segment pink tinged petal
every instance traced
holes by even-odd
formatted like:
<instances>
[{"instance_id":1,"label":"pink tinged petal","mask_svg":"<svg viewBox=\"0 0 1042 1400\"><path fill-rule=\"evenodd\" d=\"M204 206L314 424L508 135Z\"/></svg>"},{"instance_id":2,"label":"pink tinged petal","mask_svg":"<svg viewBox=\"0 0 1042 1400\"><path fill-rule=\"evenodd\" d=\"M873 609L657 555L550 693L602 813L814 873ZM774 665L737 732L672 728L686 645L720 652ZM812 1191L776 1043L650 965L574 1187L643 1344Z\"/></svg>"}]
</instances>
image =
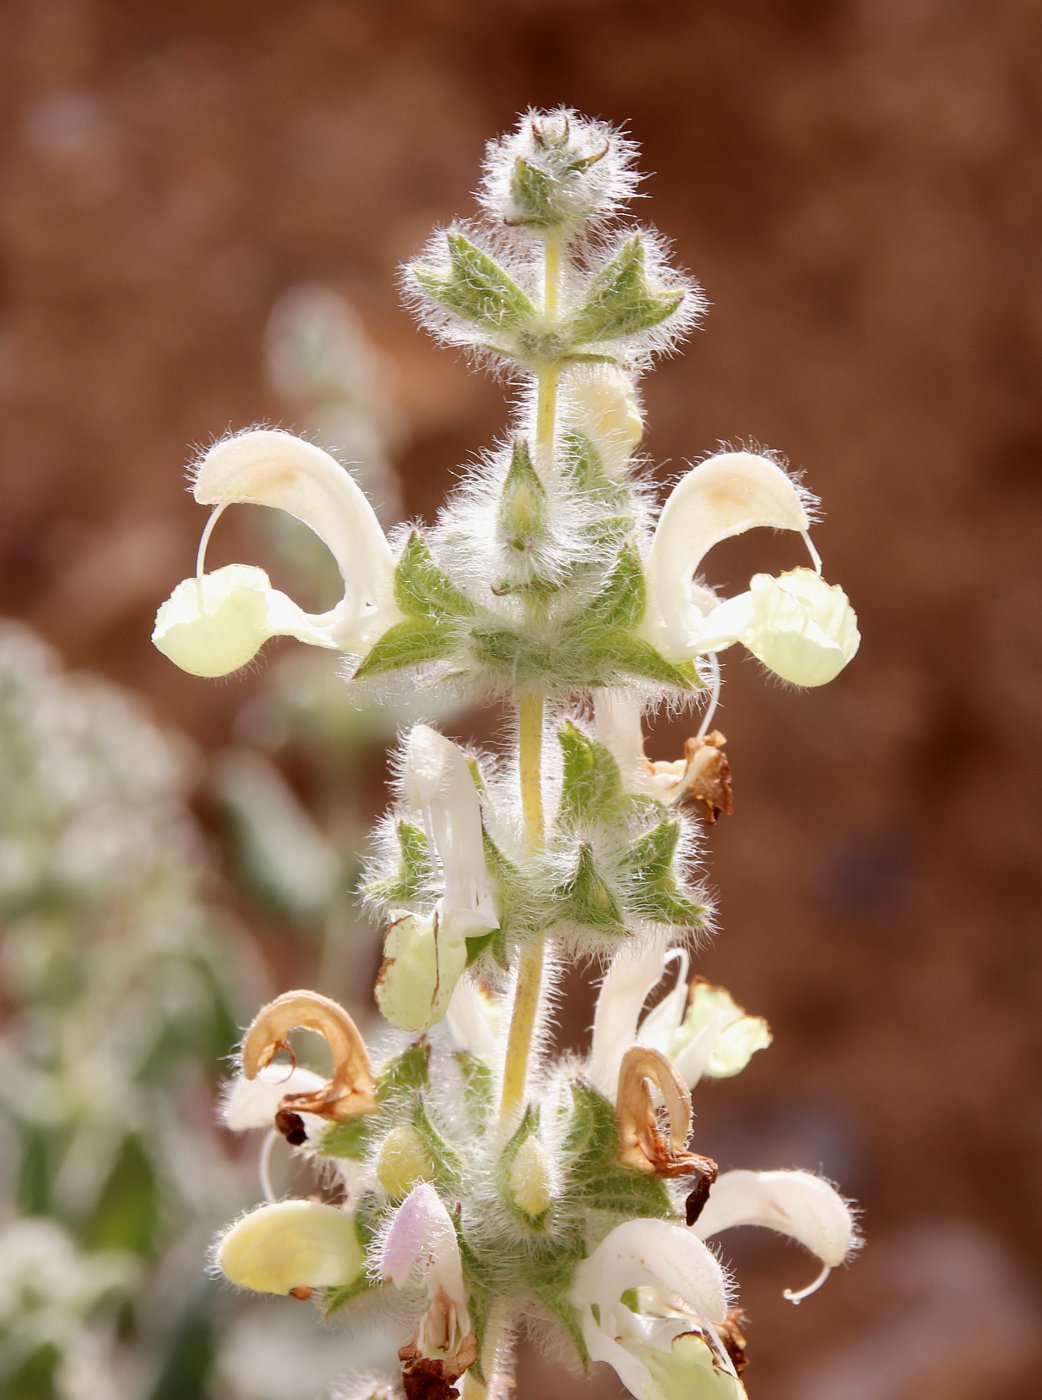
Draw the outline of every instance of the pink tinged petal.
<instances>
[{"instance_id":1,"label":"pink tinged petal","mask_svg":"<svg viewBox=\"0 0 1042 1400\"><path fill-rule=\"evenodd\" d=\"M429 1295L434 1298L441 1289L455 1305L461 1306L465 1300L461 1258L455 1228L433 1185L422 1183L413 1189L396 1213L384 1242L380 1263L380 1273L401 1289L416 1271L424 1278Z\"/></svg>"},{"instance_id":2,"label":"pink tinged petal","mask_svg":"<svg viewBox=\"0 0 1042 1400\"><path fill-rule=\"evenodd\" d=\"M708 1200L692 1230L701 1238L708 1238L732 1226L755 1225L773 1229L795 1240L817 1256L823 1266L823 1273L810 1289L785 1295L796 1302L823 1282L829 1270L845 1260L855 1242L854 1220L851 1209L835 1189L820 1177L801 1171L774 1171L760 1172L739 1170L722 1174L711 1188Z\"/></svg>"},{"instance_id":3,"label":"pink tinged petal","mask_svg":"<svg viewBox=\"0 0 1042 1400\"><path fill-rule=\"evenodd\" d=\"M703 616L691 597L691 580L705 554L717 543L757 526L806 532L810 523L803 493L781 467L769 458L746 452L724 452L697 465L677 484L662 510L646 561L648 600L646 622L651 640L670 656L678 659L694 655Z\"/></svg>"},{"instance_id":4,"label":"pink tinged petal","mask_svg":"<svg viewBox=\"0 0 1042 1400\"><path fill-rule=\"evenodd\" d=\"M260 1070L254 1079L237 1078L229 1084L221 1106L221 1115L226 1126L233 1131L246 1131L259 1128L271 1128L281 1100L286 1094L318 1092L326 1083L326 1078L302 1067L291 1068L283 1065L270 1065Z\"/></svg>"},{"instance_id":5,"label":"pink tinged petal","mask_svg":"<svg viewBox=\"0 0 1042 1400\"><path fill-rule=\"evenodd\" d=\"M578 1306L597 1305L603 1317L617 1306L623 1294L634 1288L649 1287L664 1291L693 1317L721 1322L727 1314L726 1282L719 1261L691 1231L656 1218L627 1221L613 1229L576 1271L571 1297Z\"/></svg>"}]
</instances>

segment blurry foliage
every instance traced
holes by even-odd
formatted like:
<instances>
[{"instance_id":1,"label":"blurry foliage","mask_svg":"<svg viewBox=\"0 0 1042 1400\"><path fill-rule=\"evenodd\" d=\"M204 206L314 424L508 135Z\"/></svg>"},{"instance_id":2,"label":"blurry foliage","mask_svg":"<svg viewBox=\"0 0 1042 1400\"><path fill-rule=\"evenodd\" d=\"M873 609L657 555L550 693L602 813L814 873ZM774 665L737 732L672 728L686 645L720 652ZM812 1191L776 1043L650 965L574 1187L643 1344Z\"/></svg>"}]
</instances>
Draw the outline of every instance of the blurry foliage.
<instances>
[{"instance_id":1,"label":"blurry foliage","mask_svg":"<svg viewBox=\"0 0 1042 1400\"><path fill-rule=\"evenodd\" d=\"M96 678L65 674L53 654L26 630L9 624L0 629L0 904L4 933L0 962L4 1011L0 1058L4 1151L0 1180L0 1389L12 1400L85 1400L160 1393L170 1375L196 1378L183 1393L204 1394L198 1383L214 1341L191 1317L211 1217L237 1198L235 1169L220 1160L209 1106L213 1076L238 1039L238 1025L264 983L249 971L254 955L236 928L214 908L204 848L186 804L195 764L185 743L158 730L127 694ZM159 1319L173 1307L172 1331Z\"/></svg>"}]
</instances>

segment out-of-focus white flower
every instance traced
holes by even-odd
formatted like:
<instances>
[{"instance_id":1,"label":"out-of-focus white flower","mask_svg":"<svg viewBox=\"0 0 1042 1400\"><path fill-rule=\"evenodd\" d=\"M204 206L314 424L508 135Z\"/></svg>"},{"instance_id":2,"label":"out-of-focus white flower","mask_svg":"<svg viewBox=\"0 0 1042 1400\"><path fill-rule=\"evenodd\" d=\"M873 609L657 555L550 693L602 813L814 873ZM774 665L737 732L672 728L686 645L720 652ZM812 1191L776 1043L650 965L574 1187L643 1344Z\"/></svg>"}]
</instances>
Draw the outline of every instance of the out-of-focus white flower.
<instances>
[{"instance_id":1,"label":"out-of-focus white flower","mask_svg":"<svg viewBox=\"0 0 1042 1400\"><path fill-rule=\"evenodd\" d=\"M401 616L393 599L394 561L388 542L369 502L350 474L321 448L281 430L249 430L215 444L202 458L192 488L197 501L217 507L202 538L197 577L183 581L158 611L153 638L155 645L182 669L201 676L223 676L249 662L268 638L286 634L312 645L350 652L364 651ZM202 571L209 534L220 512L232 503L253 503L284 510L310 527L334 555L346 588L342 600L323 614L307 614L285 594L272 588L266 572L256 567L234 564L207 574Z\"/></svg>"},{"instance_id":2,"label":"out-of-focus white flower","mask_svg":"<svg viewBox=\"0 0 1042 1400\"><path fill-rule=\"evenodd\" d=\"M680 1383L701 1371L720 1388L704 1390L705 1395L730 1399L744 1395L716 1329L727 1321L727 1284L718 1260L690 1231L663 1220L630 1220L613 1229L576 1271L569 1299L579 1311L584 1339L591 1359L610 1363L630 1393L644 1400L678 1400L682 1396L702 1396L703 1390L683 1390ZM706 1355L691 1344L677 1348L678 1340L693 1333ZM717 1373L731 1383L714 1380Z\"/></svg>"},{"instance_id":3,"label":"out-of-focus white flower","mask_svg":"<svg viewBox=\"0 0 1042 1400\"><path fill-rule=\"evenodd\" d=\"M674 489L662 510L646 560L647 598L644 628L649 639L669 659L679 661L721 650L739 640L768 667L796 685L820 685L833 678L855 654L859 640L855 616L841 588L828 586L814 571L800 569L773 579L766 575L755 575L749 592L721 604L693 578L704 555L718 542L758 526L796 531L805 537L816 566L818 561L807 534L811 522L804 493L774 460L748 452L723 452L693 467Z\"/></svg>"},{"instance_id":4,"label":"out-of-focus white flower","mask_svg":"<svg viewBox=\"0 0 1042 1400\"><path fill-rule=\"evenodd\" d=\"M710 1189L708 1199L691 1229L704 1240L732 1226L755 1225L770 1228L797 1241L820 1259L822 1271L810 1286L797 1291L786 1290L786 1298L797 1303L821 1287L831 1270L844 1262L855 1245L855 1228L852 1210L830 1183L810 1173L799 1171L762 1171L737 1170L721 1174Z\"/></svg>"},{"instance_id":5,"label":"out-of-focus white flower","mask_svg":"<svg viewBox=\"0 0 1042 1400\"><path fill-rule=\"evenodd\" d=\"M305 1200L288 1200L261 1206L237 1221L220 1240L215 1255L216 1264L231 1283L253 1291L280 1294L350 1284L360 1276L364 1266L364 1252L358 1240L353 1214L331 1205Z\"/></svg>"},{"instance_id":6,"label":"out-of-focus white flower","mask_svg":"<svg viewBox=\"0 0 1042 1400\"><path fill-rule=\"evenodd\" d=\"M661 940L653 940L636 949L625 948L616 955L602 983L596 1006L589 1071L590 1081L608 1097L614 1099L623 1055L634 1044L660 1051L669 1058L690 1089L703 1077L730 1077L744 1069L755 1052L771 1044L771 1034L764 1019L746 1014L725 991L697 978L688 986L689 957L683 948L664 949ZM645 1003L673 961L679 966L675 985L650 1013L642 1015Z\"/></svg>"}]
</instances>

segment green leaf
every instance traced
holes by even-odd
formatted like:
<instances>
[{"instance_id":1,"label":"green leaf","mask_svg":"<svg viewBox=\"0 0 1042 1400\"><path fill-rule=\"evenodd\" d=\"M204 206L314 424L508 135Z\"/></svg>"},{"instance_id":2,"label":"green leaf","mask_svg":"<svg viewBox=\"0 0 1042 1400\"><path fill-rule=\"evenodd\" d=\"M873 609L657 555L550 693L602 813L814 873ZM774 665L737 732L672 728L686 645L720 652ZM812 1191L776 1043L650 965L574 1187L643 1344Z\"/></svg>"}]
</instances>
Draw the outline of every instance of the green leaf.
<instances>
[{"instance_id":1,"label":"green leaf","mask_svg":"<svg viewBox=\"0 0 1042 1400\"><path fill-rule=\"evenodd\" d=\"M674 664L668 661L649 643L631 634L612 634L590 643L588 650L591 664L601 677L606 678L622 673L639 676L672 687L688 691L703 688L703 683L693 665L688 662Z\"/></svg>"},{"instance_id":2,"label":"green leaf","mask_svg":"<svg viewBox=\"0 0 1042 1400\"><path fill-rule=\"evenodd\" d=\"M425 1088L429 1082L430 1047L426 1037L422 1037L389 1062L381 1070L376 1081L376 1093L378 1101L383 1105L407 1093Z\"/></svg>"},{"instance_id":3,"label":"green leaf","mask_svg":"<svg viewBox=\"0 0 1042 1400\"><path fill-rule=\"evenodd\" d=\"M586 842L580 845L578 865L572 878L558 889L557 895L561 903L559 916L613 935L626 935L627 931L620 906L611 889L597 869L590 846Z\"/></svg>"},{"instance_id":4,"label":"green leaf","mask_svg":"<svg viewBox=\"0 0 1042 1400\"><path fill-rule=\"evenodd\" d=\"M676 875L675 860L680 830L678 822L668 821L657 824L627 849L621 863L629 878L626 899L627 910L641 917L673 925L696 926L704 922L706 911L705 907L694 903L685 893Z\"/></svg>"},{"instance_id":5,"label":"green leaf","mask_svg":"<svg viewBox=\"0 0 1042 1400\"><path fill-rule=\"evenodd\" d=\"M658 1178L617 1162L620 1139L614 1108L607 1098L581 1080L572 1085L573 1111L564 1149L568 1176L565 1197L572 1204L587 1209L604 1211L629 1218L636 1217L668 1218L674 1214L668 1190Z\"/></svg>"},{"instance_id":6,"label":"green leaf","mask_svg":"<svg viewBox=\"0 0 1042 1400\"><path fill-rule=\"evenodd\" d=\"M646 581L642 561L635 545L626 542L621 548L614 567L603 587L586 612L585 629L615 632L627 632L637 627L644 616L647 600Z\"/></svg>"},{"instance_id":7,"label":"green leaf","mask_svg":"<svg viewBox=\"0 0 1042 1400\"><path fill-rule=\"evenodd\" d=\"M520 225L535 227L553 227L562 221L554 200L557 184L552 175L520 157L515 162L511 180L511 195L521 214L513 221Z\"/></svg>"},{"instance_id":8,"label":"green leaf","mask_svg":"<svg viewBox=\"0 0 1042 1400\"><path fill-rule=\"evenodd\" d=\"M572 1194L575 1200L587 1209L602 1211L627 1218L668 1218L674 1214L672 1202L665 1184L655 1176L631 1167L614 1164L599 1174L593 1173L583 1179L581 1189L577 1187Z\"/></svg>"},{"instance_id":9,"label":"green leaf","mask_svg":"<svg viewBox=\"0 0 1042 1400\"><path fill-rule=\"evenodd\" d=\"M434 1184L448 1191L455 1189L463 1175L462 1164L458 1156L434 1125L427 1111L423 1098L418 1094L414 1097L410 1121L420 1138L431 1160L435 1165L433 1177Z\"/></svg>"},{"instance_id":10,"label":"green leaf","mask_svg":"<svg viewBox=\"0 0 1042 1400\"><path fill-rule=\"evenodd\" d=\"M355 679L364 679L441 658L450 654L456 645L456 633L442 619L408 618L383 634L363 660L355 673Z\"/></svg>"},{"instance_id":11,"label":"green leaf","mask_svg":"<svg viewBox=\"0 0 1042 1400\"><path fill-rule=\"evenodd\" d=\"M493 332L508 332L522 328L537 317L536 309L527 295L498 263L457 231L449 231L446 236L450 265L448 276L416 263L411 266L412 274L421 287L437 304L466 321Z\"/></svg>"},{"instance_id":12,"label":"green leaf","mask_svg":"<svg viewBox=\"0 0 1042 1400\"><path fill-rule=\"evenodd\" d=\"M422 828L405 821L399 821L395 828L400 850L400 862L398 872L388 879L374 882L366 887L366 893L370 898L391 903L414 902L423 898L430 892L434 878L434 872L427 835Z\"/></svg>"},{"instance_id":13,"label":"green leaf","mask_svg":"<svg viewBox=\"0 0 1042 1400\"><path fill-rule=\"evenodd\" d=\"M479 1380L485 1379L481 1370L481 1358L491 1310L495 1295L495 1282L487 1265L476 1253L463 1234L457 1231L462 1266L467 1296L467 1308L477 1345L477 1360L472 1369Z\"/></svg>"},{"instance_id":14,"label":"green leaf","mask_svg":"<svg viewBox=\"0 0 1042 1400\"><path fill-rule=\"evenodd\" d=\"M581 305L569 320L567 330L574 344L579 345L621 338L641 333L657 325L676 311L684 299L685 291L653 292L646 278L644 244L640 235L635 235L624 243L610 263L594 278Z\"/></svg>"},{"instance_id":15,"label":"green leaf","mask_svg":"<svg viewBox=\"0 0 1042 1400\"><path fill-rule=\"evenodd\" d=\"M583 1366L589 1366L589 1356L582 1334L579 1315L568 1299L577 1265L586 1257L585 1240L579 1231L563 1239L541 1240L530 1246L521 1266L521 1279L543 1305L566 1329Z\"/></svg>"},{"instance_id":16,"label":"green leaf","mask_svg":"<svg viewBox=\"0 0 1042 1400\"><path fill-rule=\"evenodd\" d=\"M464 1094L468 1110L473 1120L481 1126L486 1125L493 1105L494 1082L491 1069L484 1061L466 1051L460 1051L454 1054L463 1076Z\"/></svg>"},{"instance_id":17,"label":"green leaf","mask_svg":"<svg viewBox=\"0 0 1042 1400\"><path fill-rule=\"evenodd\" d=\"M357 1298L376 1291L386 1286L383 1280L374 1278L364 1269L360 1276L349 1284L328 1288L324 1292L322 1303L324 1315L327 1318ZM367 1253L377 1233L380 1223L382 1204L378 1197L372 1193L364 1194L353 1212L356 1233L363 1252Z\"/></svg>"},{"instance_id":18,"label":"green leaf","mask_svg":"<svg viewBox=\"0 0 1042 1400\"><path fill-rule=\"evenodd\" d=\"M331 1123L322 1134L317 1149L320 1156L361 1160L365 1158L375 1123L373 1115L357 1115L349 1118Z\"/></svg>"},{"instance_id":19,"label":"green leaf","mask_svg":"<svg viewBox=\"0 0 1042 1400\"><path fill-rule=\"evenodd\" d=\"M409 536L395 569L394 592L397 605L406 616L428 619L450 616L471 616L475 610L471 602L436 565L425 541L419 531L414 530Z\"/></svg>"},{"instance_id":20,"label":"green leaf","mask_svg":"<svg viewBox=\"0 0 1042 1400\"><path fill-rule=\"evenodd\" d=\"M570 829L582 821L609 822L617 809L624 792L618 764L605 745L590 738L569 721L561 727L558 736L563 755L563 780L557 819L560 825Z\"/></svg>"}]
</instances>

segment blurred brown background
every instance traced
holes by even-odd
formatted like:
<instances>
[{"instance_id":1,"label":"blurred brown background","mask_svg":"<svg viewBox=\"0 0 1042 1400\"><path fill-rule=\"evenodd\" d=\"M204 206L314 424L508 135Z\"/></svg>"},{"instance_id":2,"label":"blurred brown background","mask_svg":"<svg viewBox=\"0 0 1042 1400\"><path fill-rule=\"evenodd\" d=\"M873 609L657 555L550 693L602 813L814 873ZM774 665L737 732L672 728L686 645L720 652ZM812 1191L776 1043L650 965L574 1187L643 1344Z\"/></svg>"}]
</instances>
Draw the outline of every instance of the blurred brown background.
<instances>
[{"instance_id":1,"label":"blurred brown background","mask_svg":"<svg viewBox=\"0 0 1042 1400\"><path fill-rule=\"evenodd\" d=\"M729 4L546 0L480 5L438 0L219 1L7 0L3 5L3 321L0 343L4 491L0 527L2 611L30 620L73 666L94 668L144 693L162 719L217 747L261 672L215 686L176 674L147 642L153 608L190 568L203 515L181 488L187 448L233 426L287 418L263 380L261 339L272 302L294 282L318 279L347 295L394 366L410 443L402 464L406 509L430 518L456 467L504 428L502 391L419 334L397 301L395 271L437 224L469 211L483 144L526 107L565 103L626 126L642 146L648 210L714 303L703 333L647 381L648 448L664 478L720 440L753 439L784 451L823 498L829 515L816 535L830 579L844 583L860 613L865 644L850 671L821 693L789 693L732 659L721 718L736 771L738 810L707 842L723 932L701 969L771 1021L777 1041L739 1080L699 1091L700 1147L726 1164L820 1168L864 1205L865 1255L798 1311L781 1302L780 1287L805 1283L811 1262L764 1237L728 1241L752 1320L750 1390L763 1400L1010 1400L1040 1393L1033 1332L1042 1248L1038 905L1042 513L1040 185L1042 8L1031 0L745 0ZM710 559L712 581L738 586L753 569L795 562L786 543L753 538ZM520 1393L566 1393L533 1359ZM678 731L653 741L656 757L679 753ZM213 562L237 557L230 523Z\"/></svg>"}]
</instances>

